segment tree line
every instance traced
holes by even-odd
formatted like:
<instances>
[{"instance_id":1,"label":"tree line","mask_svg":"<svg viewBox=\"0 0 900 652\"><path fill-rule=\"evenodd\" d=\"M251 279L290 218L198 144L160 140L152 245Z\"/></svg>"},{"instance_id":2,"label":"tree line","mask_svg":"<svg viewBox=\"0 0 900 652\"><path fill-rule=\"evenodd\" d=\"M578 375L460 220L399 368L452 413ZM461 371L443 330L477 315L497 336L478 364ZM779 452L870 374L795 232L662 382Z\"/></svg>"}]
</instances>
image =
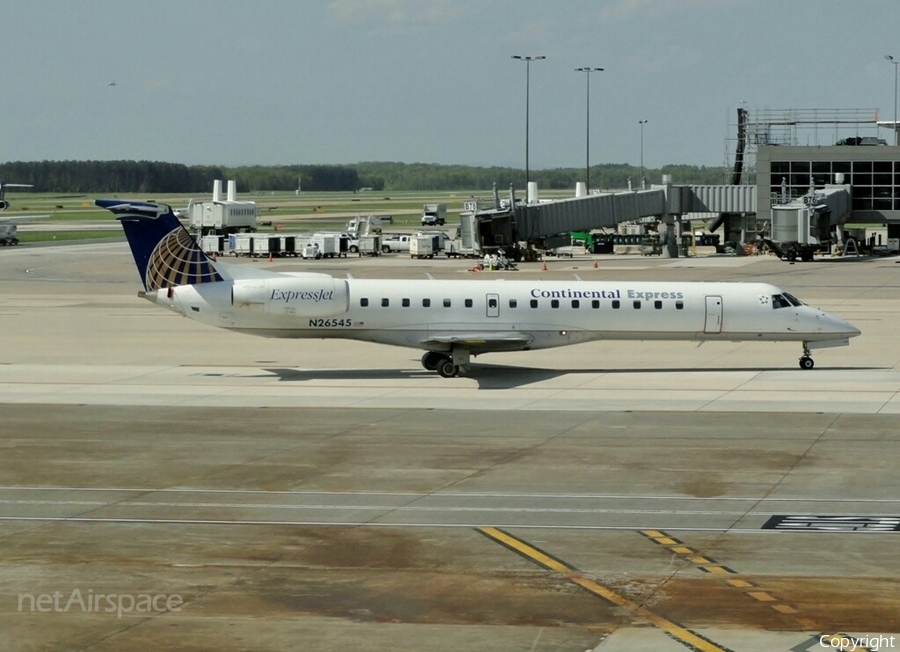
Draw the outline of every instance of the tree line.
<instances>
[{"instance_id":1,"label":"tree line","mask_svg":"<svg viewBox=\"0 0 900 652\"><path fill-rule=\"evenodd\" d=\"M297 165L236 167L180 164L164 162L119 160L115 161L65 161L9 162L0 164L0 182L33 184L36 191L65 194L121 193L192 193L209 192L215 179L235 179L240 192L276 191L355 191L366 188L378 191L444 191L489 190L495 182L501 191L511 184L518 188L525 187L525 171L517 168L389 162L367 162L344 165ZM726 182L728 172L718 167L671 165L656 169L645 168L644 175L648 183L658 183L664 174L671 174L674 182L681 184L717 184ZM627 188L629 179L635 188L639 186L640 169L627 164L604 164L591 167L591 187L605 189ZM577 181L584 181L584 168L559 168L531 171L530 176L542 189L573 189Z\"/></svg>"}]
</instances>

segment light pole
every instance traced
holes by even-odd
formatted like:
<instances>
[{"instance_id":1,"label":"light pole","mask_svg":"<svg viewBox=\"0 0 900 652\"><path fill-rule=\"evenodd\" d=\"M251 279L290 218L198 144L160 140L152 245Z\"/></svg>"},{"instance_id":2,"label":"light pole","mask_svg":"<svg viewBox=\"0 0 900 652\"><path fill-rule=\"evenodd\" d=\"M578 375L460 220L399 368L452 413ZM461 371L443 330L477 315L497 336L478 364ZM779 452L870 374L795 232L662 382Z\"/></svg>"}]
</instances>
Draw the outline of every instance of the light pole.
<instances>
[{"instance_id":1,"label":"light pole","mask_svg":"<svg viewBox=\"0 0 900 652\"><path fill-rule=\"evenodd\" d=\"M639 120L640 130L640 186L643 191L644 187L644 174L643 151L643 137L644 125L649 121L646 119Z\"/></svg>"},{"instance_id":2,"label":"light pole","mask_svg":"<svg viewBox=\"0 0 900 652\"><path fill-rule=\"evenodd\" d=\"M529 105L530 83L530 63L534 61L547 59L545 55L533 56L512 55L512 58L526 62L526 126L525 149L526 177L526 197L528 190L528 184L530 180L529 153Z\"/></svg>"},{"instance_id":3,"label":"light pole","mask_svg":"<svg viewBox=\"0 0 900 652\"><path fill-rule=\"evenodd\" d=\"M574 70L586 73L586 192L590 194L590 73L604 71L604 68L579 67Z\"/></svg>"},{"instance_id":4,"label":"light pole","mask_svg":"<svg viewBox=\"0 0 900 652\"><path fill-rule=\"evenodd\" d=\"M889 61L894 65L895 69L894 108L894 145L898 146L898 139L897 120L898 116L897 111L897 72L900 61L896 61L892 55L884 55L884 58Z\"/></svg>"}]
</instances>

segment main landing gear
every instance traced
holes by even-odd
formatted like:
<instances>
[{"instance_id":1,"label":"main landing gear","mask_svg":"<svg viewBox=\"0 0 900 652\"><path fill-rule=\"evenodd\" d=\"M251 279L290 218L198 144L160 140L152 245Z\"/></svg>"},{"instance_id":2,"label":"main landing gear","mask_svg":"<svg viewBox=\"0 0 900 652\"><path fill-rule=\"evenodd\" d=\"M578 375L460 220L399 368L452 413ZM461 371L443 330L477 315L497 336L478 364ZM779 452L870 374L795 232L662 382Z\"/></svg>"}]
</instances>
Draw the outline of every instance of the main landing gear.
<instances>
[{"instance_id":1,"label":"main landing gear","mask_svg":"<svg viewBox=\"0 0 900 652\"><path fill-rule=\"evenodd\" d=\"M800 368L806 370L810 370L814 368L814 362L811 356L810 350L807 342L803 342L803 354L799 360L799 364Z\"/></svg>"},{"instance_id":2,"label":"main landing gear","mask_svg":"<svg viewBox=\"0 0 900 652\"><path fill-rule=\"evenodd\" d=\"M424 368L429 371L437 371L439 375L445 378L449 378L457 376L466 371L469 361L469 352L462 350L454 350L452 354L448 354L434 351L429 351L422 356L421 362Z\"/></svg>"}]
</instances>

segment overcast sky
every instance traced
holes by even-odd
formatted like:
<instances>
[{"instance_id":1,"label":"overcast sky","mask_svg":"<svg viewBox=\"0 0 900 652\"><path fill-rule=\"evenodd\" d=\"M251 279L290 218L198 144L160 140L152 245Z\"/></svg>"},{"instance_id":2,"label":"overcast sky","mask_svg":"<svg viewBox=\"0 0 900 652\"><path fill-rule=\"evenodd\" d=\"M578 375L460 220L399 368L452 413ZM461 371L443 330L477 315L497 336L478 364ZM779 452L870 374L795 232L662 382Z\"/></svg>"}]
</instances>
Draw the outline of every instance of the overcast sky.
<instances>
[{"instance_id":1,"label":"overcast sky","mask_svg":"<svg viewBox=\"0 0 900 652\"><path fill-rule=\"evenodd\" d=\"M193 164L299 164L391 161L524 167L526 65L510 55L545 55L530 66L530 168L581 167L585 162L586 77L576 66L604 67L604 72L591 74L591 163L640 163L640 119L644 119L644 163L649 167L676 163L722 166L727 123L742 99L748 108L881 108L881 118L893 118L895 69L883 55L900 56L900 2L889 0L233 0L0 0L4 61L0 85L0 161L145 159Z\"/></svg>"}]
</instances>

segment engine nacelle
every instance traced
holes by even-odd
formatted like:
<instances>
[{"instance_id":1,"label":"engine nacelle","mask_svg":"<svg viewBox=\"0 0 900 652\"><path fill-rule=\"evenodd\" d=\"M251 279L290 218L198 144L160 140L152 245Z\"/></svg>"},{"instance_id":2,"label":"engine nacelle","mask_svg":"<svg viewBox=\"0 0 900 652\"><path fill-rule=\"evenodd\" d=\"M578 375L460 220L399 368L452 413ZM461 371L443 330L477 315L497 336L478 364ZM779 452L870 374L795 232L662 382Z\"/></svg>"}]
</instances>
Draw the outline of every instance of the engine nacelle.
<instances>
[{"instance_id":1,"label":"engine nacelle","mask_svg":"<svg viewBox=\"0 0 900 652\"><path fill-rule=\"evenodd\" d=\"M5 200L0 199L0 211L6 210L9 206L9 203Z\"/></svg>"},{"instance_id":2,"label":"engine nacelle","mask_svg":"<svg viewBox=\"0 0 900 652\"><path fill-rule=\"evenodd\" d=\"M234 280L232 291L232 304L236 309L258 311L272 314L293 315L304 317L333 317L347 312L349 308L349 288L346 280L340 280L324 274L312 274L302 277L277 277L261 279Z\"/></svg>"}]
</instances>

